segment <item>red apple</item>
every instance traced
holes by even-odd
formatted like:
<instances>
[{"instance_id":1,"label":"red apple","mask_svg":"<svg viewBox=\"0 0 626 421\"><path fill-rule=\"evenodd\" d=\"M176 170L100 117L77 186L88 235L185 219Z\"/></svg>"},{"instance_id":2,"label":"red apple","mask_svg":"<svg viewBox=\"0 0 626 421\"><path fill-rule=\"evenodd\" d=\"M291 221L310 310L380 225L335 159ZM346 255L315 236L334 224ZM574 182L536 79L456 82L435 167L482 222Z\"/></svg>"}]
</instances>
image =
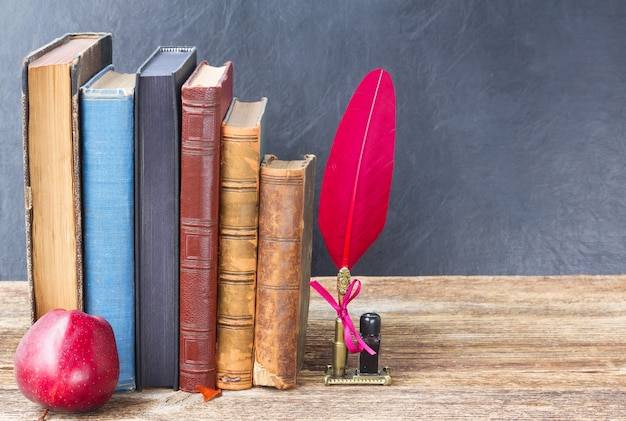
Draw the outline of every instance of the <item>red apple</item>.
<instances>
[{"instance_id":1,"label":"red apple","mask_svg":"<svg viewBox=\"0 0 626 421\"><path fill-rule=\"evenodd\" d=\"M15 375L18 387L27 398L49 409L60 411L74 411L85 412L100 408L109 400L115 390L119 374L119 359L112 327L104 318L75 310L54 309L48 312L32 325L20 341L16 351L14 362Z\"/></svg>"}]
</instances>

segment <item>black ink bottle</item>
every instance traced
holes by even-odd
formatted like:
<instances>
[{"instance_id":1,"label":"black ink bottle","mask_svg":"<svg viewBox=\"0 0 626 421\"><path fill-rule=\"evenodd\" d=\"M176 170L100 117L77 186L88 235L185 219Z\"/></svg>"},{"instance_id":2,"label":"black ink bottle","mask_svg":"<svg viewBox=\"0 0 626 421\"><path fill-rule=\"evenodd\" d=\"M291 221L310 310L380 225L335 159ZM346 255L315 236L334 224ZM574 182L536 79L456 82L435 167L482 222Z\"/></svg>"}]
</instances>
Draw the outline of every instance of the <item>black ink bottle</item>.
<instances>
[{"instance_id":1,"label":"black ink bottle","mask_svg":"<svg viewBox=\"0 0 626 421\"><path fill-rule=\"evenodd\" d=\"M375 353L374 355L370 355L366 350L360 351L359 366L359 370L360 374L379 374L378 366L381 340L380 332L381 328L381 319L379 315L375 313L366 313L360 316L360 335L362 339Z\"/></svg>"}]
</instances>

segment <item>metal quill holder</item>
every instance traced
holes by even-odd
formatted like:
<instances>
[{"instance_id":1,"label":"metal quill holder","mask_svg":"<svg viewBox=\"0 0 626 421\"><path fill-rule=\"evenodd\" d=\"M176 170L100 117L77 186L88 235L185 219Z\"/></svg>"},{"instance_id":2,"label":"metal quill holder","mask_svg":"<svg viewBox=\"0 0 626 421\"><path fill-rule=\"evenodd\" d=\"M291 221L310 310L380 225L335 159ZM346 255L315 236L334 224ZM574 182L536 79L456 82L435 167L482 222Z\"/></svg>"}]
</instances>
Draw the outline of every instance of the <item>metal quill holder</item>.
<instances>
[{"instance_id":1,"label":"metal quill holder","mask_svg":"<svg viewBox=\"0 0 626 421\"><path fill-rule=\"evenodd\" d=\"M346 371L348 352L344 336L345 332L341 318L337 317L335 320L335 333L332 352L332 364L330 367L330 376L336 378L340 378L345 377ZM340 306L343 304L343 300L350 282L350 271L344 266L339 272L337 276L337 282L338 302ZM325 384L329 383L325 376ZM326 376L328 376L328 371Z\"/></svg>"},{"instance_id":2,"label":"metal quill holder","mask_svg":"<svg viewBox=\"0 0 626 421\"><path fill-rule=\"evenodd\" d=\"M351 279L350 270L379 235L385 225L392 180L395 133L395 94L392 80L388 72L377 68L366 75L355 90L337 130L326 166L322 183L319 205L318 224L330 255L339 271L337 278L338 301L316 281L311 281L311 285L337 312L332 353L332 364L328 366L323 382L328 385L380 384L387 385L392 382L389 368L378 371L377 359L369 361L367 373L346 369L348 353L366 352L372 357L378 355L357 333L347 309L349 302L357 296L361 288L361 281ZM380 328L380 318L364 325L369 330Z\"/></svg>"},{"instance_id":3,"label":"metal quill holder","mask_svg":"<svg viewBox=\"0 0 626 421\"><path fill-rule=\"evenodd\" d=\"M361 373L358 369L348 370L347 365L348 350L345 341L345 333L343 323L341 318L337 317L335 320L335 332L332 351L332 364L328 365L323 380L325 385L392 385L391 369L385 366L382 370L375 373ZM337 288L339 296L339 305L342 305L343 298L350 284L350 273L347 267L342 267L337 276Z\"/></svg>"}]
</instances>

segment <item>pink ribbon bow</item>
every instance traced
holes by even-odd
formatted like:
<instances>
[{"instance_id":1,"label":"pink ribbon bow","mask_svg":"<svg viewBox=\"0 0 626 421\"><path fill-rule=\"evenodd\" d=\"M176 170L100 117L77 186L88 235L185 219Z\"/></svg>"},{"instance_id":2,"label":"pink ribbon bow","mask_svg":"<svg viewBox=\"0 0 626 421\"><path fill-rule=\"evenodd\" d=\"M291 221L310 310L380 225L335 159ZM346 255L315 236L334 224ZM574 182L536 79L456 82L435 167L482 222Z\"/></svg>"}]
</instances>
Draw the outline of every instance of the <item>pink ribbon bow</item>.
<instances>
[{"instance_id":1,"label":"pink ribbon bow","mask_svg":"<svg viewBox=\"0 0 626 421\"><path fill-rule=\"evenodd\" d=\"M361 284L359 280L355 278L350 284L346 291L341 305L339 305L328 291L316 281L311 281L310 284L335 310L344 327L344 338L346 346L350 353L355 353L363 350L367 351L370 355L375 355L375 353L361 338L357 332L349 314L347 307L350 301L356 297L359 293L361 288ZM358 342L355 346L352 337ZM353 288L356 283L356 290L352 293Z\"/></svg>"}]
</instances>

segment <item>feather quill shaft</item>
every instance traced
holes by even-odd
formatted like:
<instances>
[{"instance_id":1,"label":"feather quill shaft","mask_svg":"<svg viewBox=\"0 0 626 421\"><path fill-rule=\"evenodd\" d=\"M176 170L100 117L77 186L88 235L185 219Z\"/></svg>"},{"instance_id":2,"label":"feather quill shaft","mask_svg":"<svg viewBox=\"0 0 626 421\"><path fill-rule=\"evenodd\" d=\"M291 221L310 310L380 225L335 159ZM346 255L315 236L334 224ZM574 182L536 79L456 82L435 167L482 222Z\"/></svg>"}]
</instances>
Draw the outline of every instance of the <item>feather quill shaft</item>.
<instances>
[{"instance_id":1,"label":"feather quill shaft","mask_svg":"<svg viewBox=\"0 0 626 421\"><path fill-rule=\"evenodd\" d=\"M367 74L356 89L347 107L336 134L323 177L318 216L318 224L328 250L337 268L345 267L351 268L376 239L384 227L387 213L392 178L395 131L395 93L390 75L384 69L376 69Z\"/></svg>"}]
</instances>

